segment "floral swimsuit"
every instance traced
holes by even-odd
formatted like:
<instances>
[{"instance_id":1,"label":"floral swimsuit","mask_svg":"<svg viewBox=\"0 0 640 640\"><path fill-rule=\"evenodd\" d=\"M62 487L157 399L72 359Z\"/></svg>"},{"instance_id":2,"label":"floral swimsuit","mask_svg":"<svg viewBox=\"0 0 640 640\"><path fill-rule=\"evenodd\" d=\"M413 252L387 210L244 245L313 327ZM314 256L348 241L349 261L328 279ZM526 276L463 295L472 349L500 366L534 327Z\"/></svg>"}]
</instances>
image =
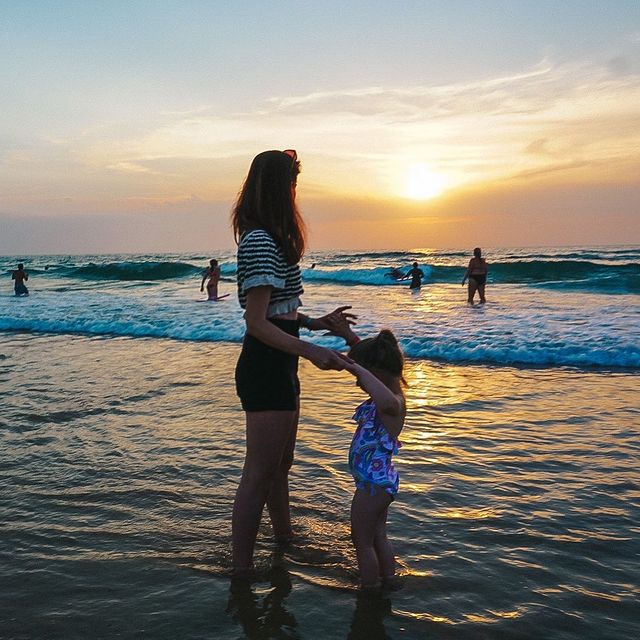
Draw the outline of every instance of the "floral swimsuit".
<instances>
[{"instance_id":1,"label":"floral swimsuit","mask_svg":"<svg viewBox=\"0 0 640 640\"><path fill-rule=\"evenodd\" d=\"M349 452L349 468L358 488L367 489L374 495L378 486L393 496L397 493L399 484L399 476L392 461L392 455L397 452L401 444L397 439L390 436L379 417L374 400L369 399L360 405L354 413L353 418L358 424Z\"/></svg>"}]
</instances>

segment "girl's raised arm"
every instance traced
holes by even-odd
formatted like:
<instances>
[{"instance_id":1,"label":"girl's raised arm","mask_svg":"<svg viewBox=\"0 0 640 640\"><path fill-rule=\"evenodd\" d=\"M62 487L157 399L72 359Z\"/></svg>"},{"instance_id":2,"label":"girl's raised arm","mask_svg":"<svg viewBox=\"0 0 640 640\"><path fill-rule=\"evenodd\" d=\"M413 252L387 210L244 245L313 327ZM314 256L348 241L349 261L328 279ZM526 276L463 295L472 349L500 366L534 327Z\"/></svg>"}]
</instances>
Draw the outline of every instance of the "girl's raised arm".
<instances>
[{"instance_id":1,"label":"girl's raised arm","mask_svg":"<svg viewBox=\"0 0 640 640\"><path fill-rule=\"evenodd\" d=\"M401 395L396 394L372 373L368 370L355 362L346 362L344 368L357 378L361 387L366 391L375 402L382 419L385 427L392 437L398 437L402 429L404 421L404 402Z\"/></svg>"}]
</instances>

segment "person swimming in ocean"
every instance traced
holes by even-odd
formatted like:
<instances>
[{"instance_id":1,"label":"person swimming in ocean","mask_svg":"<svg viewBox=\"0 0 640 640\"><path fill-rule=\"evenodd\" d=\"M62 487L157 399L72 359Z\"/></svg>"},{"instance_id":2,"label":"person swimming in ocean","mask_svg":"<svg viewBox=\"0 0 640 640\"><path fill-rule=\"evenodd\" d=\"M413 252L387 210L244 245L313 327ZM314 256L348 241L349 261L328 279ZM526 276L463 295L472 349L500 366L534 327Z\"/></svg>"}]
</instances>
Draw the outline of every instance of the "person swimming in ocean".
<instances>
[{"instance_id":1,"label":"person swimming in ocean","mask_svg":"<svg viewBox=\"0 0 640 640\"><path fill-rule=\"evenodd\" d=\"M21 262L17 266L17 270L12 271L12 278L15 282L14 287L14 291L16 296L28 296L29 292L24 282L27 281L29 277L27 272L24 270L24 266Z\"/></svg>"},{"instance_id":2,"label":"person swimming in ocean","mask_svg":"<svg viewBox=\"0 0 640 640\"><path fill-rule=\"evenodd\" d=\"M208 279L207 287L208 300L213 301L218 301L218 285L220 277L220 268L217 259L210 259L210 265L203 274L200 288L200 292L204 292L205 281Z\"/></svg>"},{"instance_id":3,"label":"person swimming in ocean","mask_svg":"<svg viewBox=\"0 0 640 640\"><path fill-rule=\"evenodd\" d=\"M482 256L481 248L477 247L473 250L474 256L470 261L462 281L462 287L468 278L468 303L473 304L476 291L478 292L481 304L486 303L485 294L485 287L488 270L487 262Z\"/></svg>"},{"instance_id":4,"label":"person swimming in ocean","mask_svg":"<svg viewBox=\"0 0 640 640\"><path fill-rule=\"evenodd\" d=\"M424 273L418 266L418 262L413 262L412 268L404 277L404 279L412 278L409 287L409 288L413 290L417 290L421 288L423 277L424 279Z\"/></svg>"},{"instance_id":5,"label":"person swimming in ocean","mask_svg":"<svg viewBox=\"0 0 640 640\"><path fill-rule=\"evenodd\" d=\"M395 267L391 268L389 272L384 275L397 281L405 278L405 276L399 268Z\"/></svg>"}]
</instances>

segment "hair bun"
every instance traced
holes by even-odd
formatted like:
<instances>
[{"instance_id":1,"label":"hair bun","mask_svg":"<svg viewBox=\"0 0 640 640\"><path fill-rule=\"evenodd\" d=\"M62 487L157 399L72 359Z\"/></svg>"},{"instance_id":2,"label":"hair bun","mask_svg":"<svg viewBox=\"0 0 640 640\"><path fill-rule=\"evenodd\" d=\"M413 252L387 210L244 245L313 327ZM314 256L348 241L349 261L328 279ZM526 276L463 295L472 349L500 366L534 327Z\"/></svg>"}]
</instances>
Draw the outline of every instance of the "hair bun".
<instances>
[{"instance_id":1,"label":"hair bun","mask_svg":"<svg viewBox=\"0 0 640 640\"><path fill-rule=\"evenodd\" d=\"M388 329L382 329L376 338L377 340L394 345L398 345L397 339L393 333Z\"/></svg>"},{"instance_id":2,"label":"hair bun","mask_svg":"<svg viewBox=\"0 0 640 640\"><path fill-rule=\"evenodd\" d=\"M349 352L349 356L359 364L372 371L380 371L389 373L394 376L398 376L402 380L403 384L406 384L402 375L404 363L404 356L395 335L388 329L384 329L378 333L375 337L366 338L356 343Z\"/></svg>"}]
</instances>

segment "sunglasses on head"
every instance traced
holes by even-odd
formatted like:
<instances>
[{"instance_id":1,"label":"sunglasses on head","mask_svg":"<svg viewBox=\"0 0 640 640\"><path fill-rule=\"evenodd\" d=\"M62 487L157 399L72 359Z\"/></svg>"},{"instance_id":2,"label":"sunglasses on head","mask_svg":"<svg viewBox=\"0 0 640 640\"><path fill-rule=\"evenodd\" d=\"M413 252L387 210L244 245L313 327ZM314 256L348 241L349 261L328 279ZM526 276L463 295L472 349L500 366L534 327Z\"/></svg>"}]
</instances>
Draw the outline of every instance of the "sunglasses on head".
<instances>
[{"instance_id":1,"label":"sunglasses on head","mask_svg":"<svg viewBox=\"0 0 640 640\"><path fill-rule=\"evenodd\" d=\"M288 149L283 151L284 154L290 157L292 162L291 166L292 174L292 185L295 186L297 182L297 174L298 172L296 164L297 162L297 152L292 149Z\"/></svg>"}]
</instances>

